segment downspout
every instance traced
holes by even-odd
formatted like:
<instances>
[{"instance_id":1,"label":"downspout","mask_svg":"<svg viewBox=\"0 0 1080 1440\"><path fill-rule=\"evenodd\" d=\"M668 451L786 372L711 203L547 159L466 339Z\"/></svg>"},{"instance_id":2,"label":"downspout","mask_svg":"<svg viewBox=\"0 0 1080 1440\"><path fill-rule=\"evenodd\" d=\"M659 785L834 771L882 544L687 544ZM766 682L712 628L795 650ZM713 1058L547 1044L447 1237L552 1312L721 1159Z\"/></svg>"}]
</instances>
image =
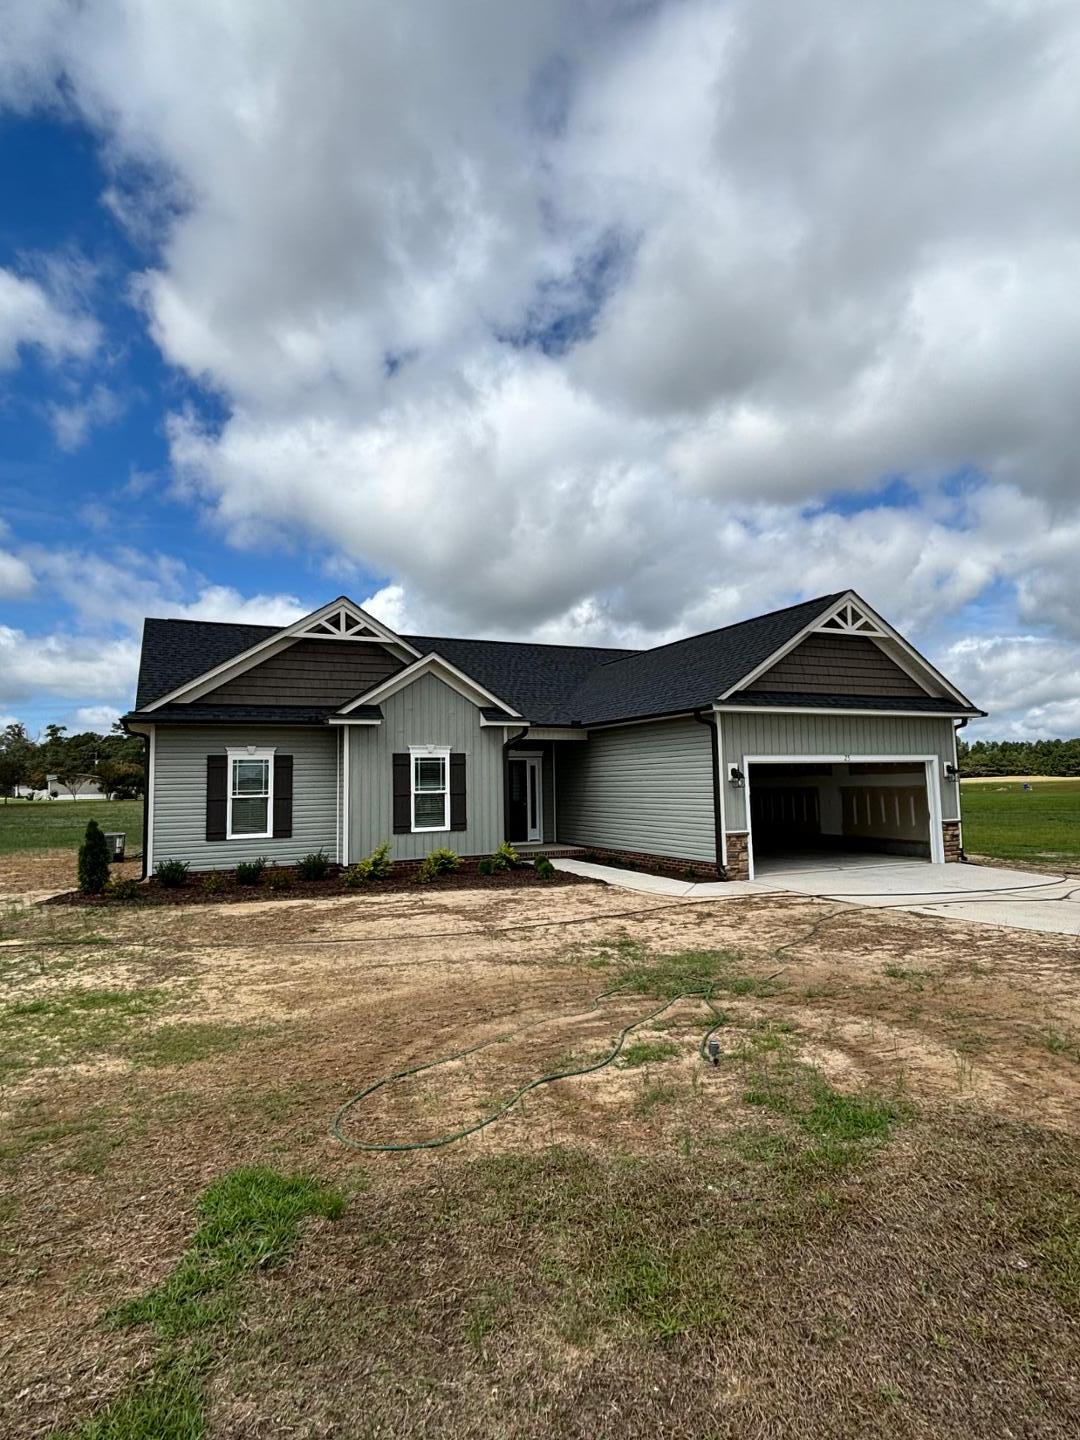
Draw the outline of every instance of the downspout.
<instances>
[{"instance_id":1,"label":"downspout","mask_svg":"<svg viewBox=\"0 0 1080 1440\"><path fill-rule=\"evenodd\" d=\"M526 725L525 727L504 741L502 745L503 810L503 820L504 840L508 840L509 822L509 803L508 762L510 749L527 735L530 727Z\"/></svg>"},{"instance_id":2,"label":"downspout","mask_svg":"<svg viewBox=\"0 0 1080 1440\"><path fill-rule=\"evenodd\" d=\"M723 863L723 836L721 814L721 782L718 752L718 740L716 716L699 710L693 712L693 718L711 731L710 752L713 797L715 860L718 877L724 880L728 878L726 868Z\"/></svg>"},{"instance_id":3,"label":"downspout","mask_svg":"<svg viewBox=\"0 0 1080 1440\"><path fill-rule=\"evenodd\" d=\"M967 857L963 845L963 834L962 801L958 757L957 739L959 730L965 728L969 722L968 717L963 717L953 726L954 738L954 766L956 770L956 806L960 837L960 862L967 862Z\"/></svg>"},{"instance_id":4,"label":"downspout","mask_svg":"<svg viewBox=\"0 0 1080 1440\"><path fill-rule=\"evenodd\" d=\"M149 833L150 784L150 758L151 738L149 732L134 732L122 721L123 730L128 734L140 733L144 743L144 786L142 828L142 853L141 857L142 879L148 879L147 868Z\"/></svg>"}]
</instances>

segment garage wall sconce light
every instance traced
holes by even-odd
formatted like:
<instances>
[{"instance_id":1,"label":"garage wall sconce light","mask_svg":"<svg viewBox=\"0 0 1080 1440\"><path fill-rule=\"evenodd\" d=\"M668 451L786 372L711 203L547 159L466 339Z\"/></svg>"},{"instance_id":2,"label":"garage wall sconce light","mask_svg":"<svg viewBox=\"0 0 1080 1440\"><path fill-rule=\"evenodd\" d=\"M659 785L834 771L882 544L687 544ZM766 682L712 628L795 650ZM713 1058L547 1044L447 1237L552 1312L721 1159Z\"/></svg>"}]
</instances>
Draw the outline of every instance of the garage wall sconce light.
<instances>
[{"instance_id":1,"label":"garage wall sconce light","mask_svg":"<svg viewBox=\"0 0 1080 1440\"><path fill-rule=\"evenodd\" d=\"M735 788L742 788L745 784L745 776L741 770L735 765L731 765L729 769L729 783Z\"/></svg>"},{"instance_id":2,"label":"garage wall sconce light","mask_svg":"<svg viewBox=\"0 0 1080 1440\"><path fill-rule=\"evenodd\" d=\"M957 783L959 779L959 772L957 767L951 763L945 763L944 769L945 773L945 777L948 782Z\"/></svg>"}]
</instances>

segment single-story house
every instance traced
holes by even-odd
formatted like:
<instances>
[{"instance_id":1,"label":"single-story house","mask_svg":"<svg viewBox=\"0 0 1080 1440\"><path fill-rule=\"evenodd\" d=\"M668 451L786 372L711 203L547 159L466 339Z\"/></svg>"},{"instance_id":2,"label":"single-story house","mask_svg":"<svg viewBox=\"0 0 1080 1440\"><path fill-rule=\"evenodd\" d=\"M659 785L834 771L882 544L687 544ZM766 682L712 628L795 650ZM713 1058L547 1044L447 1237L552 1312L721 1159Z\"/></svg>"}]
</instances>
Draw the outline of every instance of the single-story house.
<instances>
[{"instance_id":1,"label":"single-story house","mask_svg":"<svg viewBox=\"0 0 1080 1440\"><path fill-rule=\"evenodd\" d=\"M343 596L284 628L157 618L145 621L136 707L123 719L126 730L148 737L148 779L144 860L148 873L163 859L183 859L193 870L223 868L260 855L283 865L319 848L345 866L389 840L395 860L415 860L444 845L467 857L490 853L505 839L524 846L582 847L626 862L668 862L703 875L750 879L767 857L822 849L906 854L937 862L960 859L962 843L955 733L981 710L850 589L654 648L639 650L397 634Z\"/></svg>"}]
</instances>

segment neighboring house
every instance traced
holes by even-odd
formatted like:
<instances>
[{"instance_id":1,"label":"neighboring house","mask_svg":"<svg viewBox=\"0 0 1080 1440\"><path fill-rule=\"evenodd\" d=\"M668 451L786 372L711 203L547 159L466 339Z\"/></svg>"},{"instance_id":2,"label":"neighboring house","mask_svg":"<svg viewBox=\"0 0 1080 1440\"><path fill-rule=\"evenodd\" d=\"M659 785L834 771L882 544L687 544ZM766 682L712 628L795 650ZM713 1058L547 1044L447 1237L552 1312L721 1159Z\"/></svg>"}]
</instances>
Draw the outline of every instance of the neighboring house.
<instances>
[{"instance_id":1,"label":"neighboring house","mask_svg":"<svg viewBox=\"0 0 1080 1440\"><path fill-rule=\"evenodd\" d=\"M123 718L126 730L149 737L145 865L176 857L197 869L224 868L260 854L285 865L318 848L348 865L389 839L396 860L414 860L443 845L469 856L490 853L501 841L583 847L624 859L674 862L700 874L752 877L758 857L811 850L879 850L943 861L961 857L955 726L983 713L852 591L844 591L653 649L640 651L395 634L343 596L286 628L149 618L145 624L136 709Z\"/></svg>"}]
</instances>

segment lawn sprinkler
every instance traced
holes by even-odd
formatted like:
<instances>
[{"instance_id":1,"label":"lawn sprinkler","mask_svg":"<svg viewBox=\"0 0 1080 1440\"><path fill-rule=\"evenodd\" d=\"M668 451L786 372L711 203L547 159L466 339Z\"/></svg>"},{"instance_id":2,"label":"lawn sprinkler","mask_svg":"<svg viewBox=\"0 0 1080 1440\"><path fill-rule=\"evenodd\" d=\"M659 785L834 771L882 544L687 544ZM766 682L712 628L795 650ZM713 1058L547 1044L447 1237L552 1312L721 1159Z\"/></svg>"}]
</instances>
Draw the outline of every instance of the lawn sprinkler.
<instances>
[{"instance_id":1,"label":"lawn sprinkler","mask_svg":"<svg viewBox=\"0 0 1080 1440\"><path fill-rule=\"evenodd\" d=\"M721 1049L719 1041L714 1038L709 1040L707 1048L709 1056L714 1067L718 1067L719 1063L720 1049Z\"/></svg>"}]
</instances>

